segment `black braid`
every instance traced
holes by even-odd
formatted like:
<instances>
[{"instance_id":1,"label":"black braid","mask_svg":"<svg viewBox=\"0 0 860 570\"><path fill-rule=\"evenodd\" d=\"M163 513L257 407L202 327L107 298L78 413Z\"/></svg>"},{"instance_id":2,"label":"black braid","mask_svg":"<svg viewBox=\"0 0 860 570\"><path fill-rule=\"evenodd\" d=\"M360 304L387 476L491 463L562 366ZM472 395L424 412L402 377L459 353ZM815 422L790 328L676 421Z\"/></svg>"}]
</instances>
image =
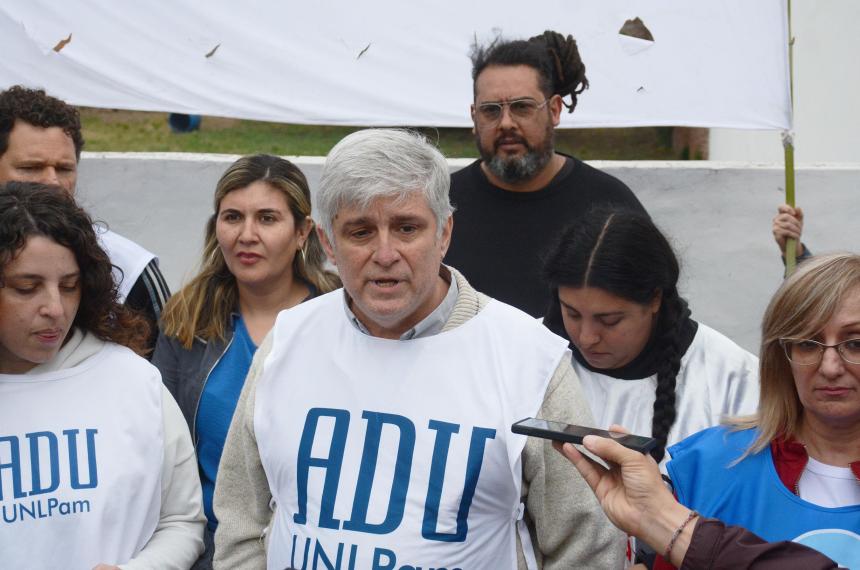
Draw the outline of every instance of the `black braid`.
<instances>
[{"instance_id":1,"label":"black braid","mask_svg":"<svg viewBox=\"0 0 860 570\"><path fill-rule=\"evenodd\" d=\"M585 66L581 59L575 39L570 35L566 36L551 30L547 30L543 34L530 38L528 42L543 42L552 60L554 73L553 80L553 93L563 98L569 95L571 99L570 103L563 101L569 113L573 112L577 103L577 95L582 93L590 85L585 75Z\"/></svg>"},{"instance_id":2,"label":"black braid","mask_svg":"<svg viewBox=\"0 0 860 570\"><path fill-rule=\"evenodd\" d=\"M656 396L653 407L652 435L659 443L650 453L658 463L664 458L668 435L677 417L676 402L676 379L686 346L683 340L683 327L690 315L690 311L685 300L679 296L674 286L670 291L664 291L657 326L657 344L662 350L657 376Z\"/></svg>"},{"instance_id":3,"label":"black braid","mask_svg":"<svg viewBox=\"0 0 860 570\"><path fill-rule=\"evenodd\" d=\"M678 295L679 264L670 244L646 214L597 207L579 218L562 235L546 259L544 277L553 292L543 323L554 332L568 339L558 296L559 287L596 288L642 305L648 305L658 295L661 303L648 347L659 354L652 426L652 435L659 443L651 453L658 462L663 459L669 433L676 419L676 381L681 359L688 345L687 336L690 311L685 300Z\"/></svg>"}]
</instances>

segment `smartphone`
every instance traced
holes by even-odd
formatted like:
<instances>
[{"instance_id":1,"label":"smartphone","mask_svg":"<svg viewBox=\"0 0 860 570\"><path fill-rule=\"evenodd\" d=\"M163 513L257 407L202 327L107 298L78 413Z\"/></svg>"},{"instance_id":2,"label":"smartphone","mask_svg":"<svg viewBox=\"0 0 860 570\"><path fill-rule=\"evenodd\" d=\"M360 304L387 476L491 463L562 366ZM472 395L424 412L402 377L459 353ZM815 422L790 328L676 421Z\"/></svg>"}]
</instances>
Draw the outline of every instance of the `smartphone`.
<instances>
[{"instance_id":1,"label":"smartphone","mask_svg":"<svg viewBox=\"0 0 860 570\"><path fill-rule=\"evenodd\" d=\"M513 433L570 443L581 444L585 435L594 435L613 439L624 446L642 453L647 453L656 446L658 442L654 438L608 431L589 427L574 425L534 418L527 418L513 424L510 429Z\"/></svg>"}]
</instances>

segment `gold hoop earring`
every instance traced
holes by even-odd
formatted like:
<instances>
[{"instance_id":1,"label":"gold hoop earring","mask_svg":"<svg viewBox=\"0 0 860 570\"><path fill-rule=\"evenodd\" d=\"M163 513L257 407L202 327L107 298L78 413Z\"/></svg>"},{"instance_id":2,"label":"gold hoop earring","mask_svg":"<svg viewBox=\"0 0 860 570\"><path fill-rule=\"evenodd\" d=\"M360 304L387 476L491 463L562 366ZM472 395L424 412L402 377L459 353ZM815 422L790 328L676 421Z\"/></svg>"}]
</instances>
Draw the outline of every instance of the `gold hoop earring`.
<instances>
[{"instance_id":1,"label":"gold hoop earring","mask_svg":"<svg viewBox=\"0 0 860 570\"><path fill-rule=\"evenodd\" d=\"M307 267L306 248L306 244L302 244L304 245L300 247L298 251L300 252L302 264L305 267Z\"/></svg>"}]
</instances>

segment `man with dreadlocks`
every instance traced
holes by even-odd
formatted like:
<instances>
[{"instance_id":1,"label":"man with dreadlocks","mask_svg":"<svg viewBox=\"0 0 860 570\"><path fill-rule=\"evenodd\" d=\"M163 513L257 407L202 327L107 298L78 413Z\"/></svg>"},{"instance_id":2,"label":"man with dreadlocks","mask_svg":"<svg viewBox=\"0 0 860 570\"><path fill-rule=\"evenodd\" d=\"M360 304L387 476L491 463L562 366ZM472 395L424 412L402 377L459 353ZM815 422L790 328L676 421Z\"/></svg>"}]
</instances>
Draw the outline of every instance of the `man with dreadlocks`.
<instances>
[{"instance_id":1,"label":"man with dreadlocks","mask_svg":"<svg viewBox=\"0 0 860 570\"><path fill-rule=\"evenodd\" d=\"M549 249L555 238L577 216L596 206L616 205L645 213L644 209L630 189L619 180L582 162L577 158L556 152L554 148L554 129L558 125L563 105L572 113L582 91L589 86L574 38L550 31L527 40L505 41L498 39L486 47L475 46L473 53L474 102L471 107L475 138L481 158L452 176L451 199L455 206L453 238L445 262L459 268L478 290L536 316L542 315L549 299L548 289L541 276L541 254ZM570 104L562 99L569 96Z\"/></svg>"}]
</instances>

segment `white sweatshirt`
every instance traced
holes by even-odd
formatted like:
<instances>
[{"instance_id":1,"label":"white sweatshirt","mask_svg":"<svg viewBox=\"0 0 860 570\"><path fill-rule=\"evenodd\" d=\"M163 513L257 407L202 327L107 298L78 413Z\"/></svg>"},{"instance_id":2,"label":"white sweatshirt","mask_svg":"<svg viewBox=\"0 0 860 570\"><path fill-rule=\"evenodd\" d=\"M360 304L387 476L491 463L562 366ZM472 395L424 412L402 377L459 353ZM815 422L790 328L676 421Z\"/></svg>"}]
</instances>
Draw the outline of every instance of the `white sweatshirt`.
<instances>
[{"instance_id":1,"label":"white sweatshirt","mask_svg":"<svg viewBox=\"0 0 860 570\"><path fill-rule=\"evenodd\" d=\"M159 521L151 538L137 556L119 567L128 570L188 570L204 550L203 535L206 521L202 507L202 496L195 453L186 422L177 404L166 388L162 387L162 408L164 443L164 457L162 465L161 482L162 489ZM38 374L71 368L100 352L105 343L91 334L75 329L72 336L53 359L30 370L27 374Z\"/></svg>"}]
</instances>

